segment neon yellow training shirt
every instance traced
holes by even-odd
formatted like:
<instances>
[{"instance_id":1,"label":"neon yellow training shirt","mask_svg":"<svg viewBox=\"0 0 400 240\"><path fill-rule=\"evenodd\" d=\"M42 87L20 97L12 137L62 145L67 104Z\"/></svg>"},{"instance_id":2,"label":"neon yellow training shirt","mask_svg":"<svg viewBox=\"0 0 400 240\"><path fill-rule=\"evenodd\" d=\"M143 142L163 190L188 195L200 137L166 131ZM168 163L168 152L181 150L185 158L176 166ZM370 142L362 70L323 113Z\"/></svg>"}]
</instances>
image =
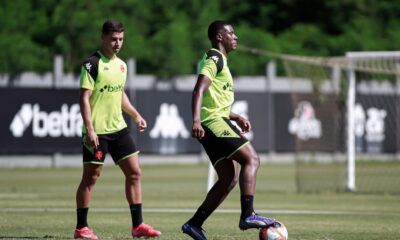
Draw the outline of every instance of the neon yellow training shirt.
<instances>
[{"instance_id":1,"label":"neon yellow training shirt","mask_svg":"<svg viewBox=\"0 0 400 240\"><path fill-rule=\"evenodd\" d=\"M228 67L226 58L221 52L213 48L207 52L202 59L200 65L200 74L207 76L211 80L211 84L208 89L203 95L203 99L201 111L201 122L203 123L213 119L218 118L224 117L229 118L231 107L234 101L233 82L232 76Z\"/></svg>"},{"instance_id":2,"label":"neon yellow training shirt","mask_svg":"<svg viewBox=\"0 0 400 240\"><path fill-rule=\"evenodd\" d=\"M94 131L98 134L107 134L116 132L128 126L122 116L122 96L127 76L127 67L124 61L116 57L111 60L105 57L99 50L83 63L80 76L80 88L89 89L93 91L90 99L91 115ZM83 133L87 132L85 126L83 126Z\"/></svg>"}]
</instances>

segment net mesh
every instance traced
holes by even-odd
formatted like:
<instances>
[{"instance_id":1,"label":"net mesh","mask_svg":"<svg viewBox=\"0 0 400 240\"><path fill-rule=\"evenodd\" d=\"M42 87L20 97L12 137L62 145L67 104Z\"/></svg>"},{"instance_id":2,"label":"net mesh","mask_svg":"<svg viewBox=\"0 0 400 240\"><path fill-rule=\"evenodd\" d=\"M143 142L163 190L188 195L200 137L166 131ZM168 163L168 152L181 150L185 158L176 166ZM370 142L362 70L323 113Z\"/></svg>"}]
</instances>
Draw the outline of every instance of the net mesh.
<instances>
[{"instance_id":1,"label":"net mesh","mask_svg":"<svg viewBox=\"0 0 400 240\"><path fill-rule=\"evenodd\" d=\"M400 162L398 158L400 143L400 52L365 52L349 54L345 57L319 57L278 54L256 49L243 47L241 50L256 54L260 54L268 56L282 66L285 75L294 80L309 80L312 85L311 93L297 90L295 83L291 92L292 106L295 116L300 115L308 118L309 127L313 127L316 137L295 137L296 169L297 190L304 192L315 191L342 191L346 189L347 109L346 104L350 72L354 74L356 80L354 114L355 122L354 128L356 156L356 188L357 192L374 193L400 193Z\"/></svg>"},{"instance_id":2,"label":"net mesh","mask_svg":"<svg viewBox=\"0 0 400 240\"><path fill-rule=\"evenodd\" d=\"M283 55L281 60L284 66L285 72L291 79L301 79L311 81L312 87L312 92L299 92L294 86L291 91L292 106L295 110L314 112L311 114L294 114L299 118L304 118L304 121L317 121L319 124L320 133L312 138L307 139L295 137L296 175L296 179L297 189L302 192L331 191L343 191L345 186L346 162L339 158L335 158L337 152L341 151L343 147L341 144L343 137L343 121L341 112L343 109L337 104L340 96L337 85L338 79L336 79L336 85L333 78L334 70L340 68L340 58L331 59L316 57L304 57ZM302 106L306 103L309 105L307 110ZM343 76L340 73L337 78Z\"/></svg>"}]
</instances>

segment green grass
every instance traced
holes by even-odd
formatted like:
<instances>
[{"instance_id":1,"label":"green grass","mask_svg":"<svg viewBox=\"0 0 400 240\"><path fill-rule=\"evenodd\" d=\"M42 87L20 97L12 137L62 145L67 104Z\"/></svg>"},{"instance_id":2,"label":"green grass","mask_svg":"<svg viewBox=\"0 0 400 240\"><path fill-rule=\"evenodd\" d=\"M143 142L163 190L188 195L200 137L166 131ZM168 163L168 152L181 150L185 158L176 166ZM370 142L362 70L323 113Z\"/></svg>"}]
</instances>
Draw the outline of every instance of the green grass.
<instances>
[{"instance_id":1,"label":"green grass","mask_svg":"<svg viewBox=\"0 0 400 240\"><path fill-rule=\"evenodd\" d=\"M346 162L323 163L313 162L309 162L299 159L296 165L296 177L297 187L301 192L332 191L345 191L346 187L344 183L346 182ZM374 194L385 193L400 194L400 161L356 161L356 187L358 193L376 193Z\"/></svg>"},{"instance_id":2,"label":"green grass","mask_svg":"<svg viewBox=\"0 0 400 240\"><path fill-rule=\"evenodd\" d=\"M330 240L339 239L400 239L400 196L387 194L350 193L342 192L297 193L296 189L294 165L262 164L258 174L257 191L255 198L255 206L257 210L280 220L287 226L290 238L299 240L312 239ZM0 239L71 239L76 219L75 212L75 191L81 175L81 168L62 168L58 169L38 168L18 168L14 169L2 168L0 172ZM159 239L189 239L179 231L181 226L192 215L192 211L201 203L205 196L207 165L142 165L143 183L144 220L158 228L164 233ZM89 218L89 223L101 239L130 239L130 217L124 194L123 177L118 167L105 166L103 173L94 190ZM241 231L237 228L240 207L238 186L218 209L235 211L219 211L213 214L204 225L208 239L258 239L258 230ZM389 164L389 169L394 167Z\"/></svg>"}]
</instances>

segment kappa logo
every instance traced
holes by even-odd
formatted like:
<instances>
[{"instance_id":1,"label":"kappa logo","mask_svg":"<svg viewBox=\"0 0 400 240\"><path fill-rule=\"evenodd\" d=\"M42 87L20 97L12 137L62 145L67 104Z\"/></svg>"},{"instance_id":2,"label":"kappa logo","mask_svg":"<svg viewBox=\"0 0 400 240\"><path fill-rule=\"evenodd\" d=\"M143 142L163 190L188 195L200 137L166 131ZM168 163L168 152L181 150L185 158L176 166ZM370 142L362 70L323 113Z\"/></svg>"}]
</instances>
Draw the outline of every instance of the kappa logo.
<instances>
[{"instance_id":1,"label":"kappa logo","mask_svg":"<svg viewBox=\"0 0 400 240\"><path fill-rule=\"evenodd\" d=\"M217 56L211 56L210 59L211 59L216 63L218 63L219 59L219 57Z\"/></svg>"},{"instance_id":2,"label":"kappa logo","mask_svg":"<svg viewBox=\"0 0 400 240\"><path fill-rule=\"evenodd\" d=\"M149 134L151 138L155 139L160 137L163 138L170 138L175 139L181 137L186 139L190 137L189 131L187 129L182 118L179 114L178 107L174 104L162 103L160 106L160 110L159 114L156 118L155 123L152 129Z\"/></svg>"},{"instance_id":3,"label":"kappa logo","mask_svg":"<svg viewBox=\"0 0 400 240\"><path fill-rule=\"evenodd\" d=\"M224 130L221 135L222 136L231 136L231 134L228 130Z\"/></svg>"},{"instance_id":4,"label":"kappa logo","mask_svg":"<svg viewBox=\"0 0 400 240\"><path fill-rule=\"evenodd\" d=\"M84 65L88 72L90 72L92 66L90 62L89 62L85 64Z\"/></svg>"},{"instance_id":5,"label":"kappa logo","mask_svg":"<svg viewBox=\"0 0 400 240\"><path fill-rule=\"evenodd\" d=\"M18 138L23 137L25 131L32 125L32 136L41 138L49 136L52 137L58 137L62 136L67 137L80 137L82 132L82 124L83 124L80 112L79 104L72 104L69 108L67 104L63 104L60 111L45 112L40 110L40 105L36 103L37 104L24 103L14 117L9 127L10 130L13 136Z\"/></svg>"}]
</instances>

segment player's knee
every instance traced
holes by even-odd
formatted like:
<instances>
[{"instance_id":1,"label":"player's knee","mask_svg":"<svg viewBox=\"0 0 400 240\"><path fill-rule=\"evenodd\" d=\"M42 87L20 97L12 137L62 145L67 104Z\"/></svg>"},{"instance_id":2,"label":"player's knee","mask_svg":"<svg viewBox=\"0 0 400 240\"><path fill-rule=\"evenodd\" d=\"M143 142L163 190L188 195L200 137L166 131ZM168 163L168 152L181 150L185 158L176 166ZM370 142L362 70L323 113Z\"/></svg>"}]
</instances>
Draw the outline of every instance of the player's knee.
<instances>
[{"instance_id":1,"label":"player's knee","mask_svg":"<svg viewBox=\"0 0 400 240\"><path fill-rule=\"evenodd\" d=\"M257 154L253 154L252 156L251 154L250 163L254 169L255 168L258 169L260 164L260 159L258 155Z\"/></svg>"},{"instance_id":2,"label":"player's knee","mask_svg":"<svg viewBox=\"0 0 400 240\"><path fill-rule=\"evenodd\" d=\"M94 172L94 173L86 175L83 177L81 185L84 187L88 187L89 185L89 187L95 185L95 184L100 176L100 172Z\"/></svg>"},{"instance_id":3,"label":"player's knee","mask_svg":"<svg viewBox=\"0 0 400 240\"><path fill-rule=\"evenodd\" d=\"M93 183L93 184L97 182L97 181L100 177L101 173L99 172L97 172L91 176L91 180Z\"/></svg>"},{"instance_id":4,"label":"player's knee","mask_svg":"<svg viewBox=\"0 0 400 240\"><path fill-rule=\"evenodd\" d=\"M126 177L127 179L128 180L132 182L139 181L140 181L141 177L141 171L142 170L138 169L134 171L132 171L129 175L128 173Z\"/></svg>"}]
</instances>

